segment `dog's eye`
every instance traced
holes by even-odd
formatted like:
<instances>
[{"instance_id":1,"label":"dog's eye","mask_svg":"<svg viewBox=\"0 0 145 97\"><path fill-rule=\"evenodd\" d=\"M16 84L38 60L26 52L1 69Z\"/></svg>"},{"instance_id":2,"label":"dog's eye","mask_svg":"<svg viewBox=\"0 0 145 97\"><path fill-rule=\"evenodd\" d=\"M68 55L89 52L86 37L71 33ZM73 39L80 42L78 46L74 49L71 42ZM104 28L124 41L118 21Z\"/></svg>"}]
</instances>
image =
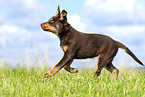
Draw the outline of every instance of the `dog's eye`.
<instances>
[{"instance_id":1,"label":"dog's eye","mask_svg":"<svg viewBox=\"0 0 145 97\"><path fill-rule=\"evenodd\" d=\"M53 24L55 22L54 19L51 19L50 22L51 23Z\"/></svg>"},{"instance_id":2,"label":"dog's eye","mask_svg":"<svg viewBox=\"0 0 145 97\"><path fill-rule=\"evenodd\" d=\"M56 21L52 20L51 23L54 23Z\"/></svg>"}]
</instances>

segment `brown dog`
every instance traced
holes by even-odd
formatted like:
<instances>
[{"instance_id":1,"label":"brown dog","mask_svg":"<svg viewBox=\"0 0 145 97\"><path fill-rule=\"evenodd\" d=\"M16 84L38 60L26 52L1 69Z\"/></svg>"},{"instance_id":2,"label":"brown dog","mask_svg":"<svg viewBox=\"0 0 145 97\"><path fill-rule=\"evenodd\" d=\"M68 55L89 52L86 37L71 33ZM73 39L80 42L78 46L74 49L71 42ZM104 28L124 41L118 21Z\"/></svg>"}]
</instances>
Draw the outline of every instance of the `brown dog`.
<instances>
[{"instance_id":1,"label":"brown dog","mask_svg":"<svg viewBox=\"0 0 145 97\"><path fill-rule=\"evenodd\" d=\"M59 37L60 41L60 45L64 52L64 56L63 57L58 64L57 64L49 71L44 74L45 77L50 77L57 73L58 71L64 67L65 70L71 73L75 73L79 71L75 68L70 67L71 64L74 59L84 59L88 58L97 57L98 55L97 64L93 74L99 76L103 67L104 67L113 74L114 77L117 78L119 71L118 69L113 66L112 62L118 50L118 48L121 48L125 50L135 61L144 66L142 62L124 45L121 43L114 40L107 36L98 34L87 34L76 31L67 21L67 13L64 9L60 14L60 10L58 5L57 15L50 18L48 22L42 23L41 26L44 31L48 31L53 33L57 35Z\"/></svg>"}]
</instances>

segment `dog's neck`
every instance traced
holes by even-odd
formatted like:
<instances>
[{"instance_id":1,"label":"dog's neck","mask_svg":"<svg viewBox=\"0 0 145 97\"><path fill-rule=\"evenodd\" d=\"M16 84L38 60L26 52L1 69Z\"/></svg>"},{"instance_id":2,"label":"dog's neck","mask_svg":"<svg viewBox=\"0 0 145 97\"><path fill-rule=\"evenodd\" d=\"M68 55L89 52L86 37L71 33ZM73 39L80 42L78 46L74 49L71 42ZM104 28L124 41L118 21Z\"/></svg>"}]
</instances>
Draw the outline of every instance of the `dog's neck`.
<instances>
[{"instance_id":1,"label":"dog's neck","mask_svg":"<svg viewBox=\"0 0 145 97\"><path fill-rule=\"evenodd\" d=\"M71 28L70 24L66 24L59 33L58 37L61 39L61 38L66 37L69 33Z\"/></svg>"},{"instance_id":2,"label":"dog's neck","mask_svg":"<svg viewBox=\"0 0 145 97\"><path fill-rule=\"evenodd\" d=\"M69 24L65 27L64 28L60 33L59 36L60 41L60 45L63 46L69 44L70 39L70 35L72 40L73 37L73 34L71 33L77 32L73 30L76 30Z\"/></svg>"}]
</instances>

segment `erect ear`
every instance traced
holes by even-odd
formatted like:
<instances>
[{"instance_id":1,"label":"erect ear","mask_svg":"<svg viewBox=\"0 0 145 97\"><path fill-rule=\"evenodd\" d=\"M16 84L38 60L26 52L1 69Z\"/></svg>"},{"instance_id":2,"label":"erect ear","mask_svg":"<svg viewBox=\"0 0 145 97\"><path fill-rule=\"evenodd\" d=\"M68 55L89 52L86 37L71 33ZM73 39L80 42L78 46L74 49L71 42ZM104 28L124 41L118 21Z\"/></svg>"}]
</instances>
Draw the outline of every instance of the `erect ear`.
<instances>
[{"instance_id":1,"label":"erect ear","mask_svg":"<svg viewBox=\"0 0 145 97\"><path fill-rule=\"evenodd\" d=\"M60 8L58 4L57 15L61 14L60 13Z\"/></svg>"},{"instance_id":2,"label":"erect ear","mask_svg":"<svg viewBox=\"0 0 145 97\"><path fill-rule=\"evenodd\" d=\"M60 12L60 21L68 22L67 21L67 17L66 19L67 13L64 9L61 14Z\"/></svg>"}]
</instances>

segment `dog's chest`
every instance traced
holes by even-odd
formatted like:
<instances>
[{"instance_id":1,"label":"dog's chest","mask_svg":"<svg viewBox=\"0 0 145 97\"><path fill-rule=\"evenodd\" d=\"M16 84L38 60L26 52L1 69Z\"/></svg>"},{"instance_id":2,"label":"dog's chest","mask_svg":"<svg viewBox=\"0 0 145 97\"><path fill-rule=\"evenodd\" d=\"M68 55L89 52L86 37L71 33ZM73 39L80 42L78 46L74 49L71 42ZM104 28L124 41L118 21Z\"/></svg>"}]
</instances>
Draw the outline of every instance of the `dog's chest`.
<instances>
[{"instance_id":1,"label":"dog's chest","mask_svg":"<svg viewBox=\"0 0 145 97\"><path fill-rule=\"evenodd\" d=\"M61 47L62 49L65 53L68 49L68 46L66 45L62 46Z\"/></svg>"}]
</instances>

